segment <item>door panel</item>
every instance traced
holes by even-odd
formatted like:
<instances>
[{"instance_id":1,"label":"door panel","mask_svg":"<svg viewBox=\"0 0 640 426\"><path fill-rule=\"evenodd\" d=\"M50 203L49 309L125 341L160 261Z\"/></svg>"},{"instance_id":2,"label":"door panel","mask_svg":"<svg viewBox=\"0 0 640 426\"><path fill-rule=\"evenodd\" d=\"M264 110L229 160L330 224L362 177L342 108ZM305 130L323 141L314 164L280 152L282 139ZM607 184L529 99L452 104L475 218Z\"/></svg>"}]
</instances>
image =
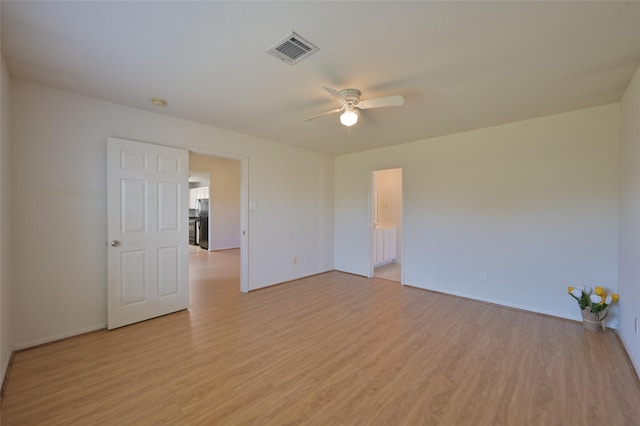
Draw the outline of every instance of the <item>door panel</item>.
<instances>
[{"instance_id":1,"label":"door panel","mask_svg":"<svg viewBox=\"0 0 640 426\"><path fill-rule=\"evenodd\" d=\"M109 137L108 147L108 328L111 329L188 308L188 151L179 149Z\"/></svg>"},{"instance_id":2,"label":"door panel","mask_svg":"<svg viewBox=\"0 0 640 426\"><path fill-rule=\"evenodd\" d=\"M179 247L166 247L158 249L158 293L160 298L174 295L179 292L179 268L176 266L180 264L179 259L180 250Z\"/></svg>"},{"instance_id":3,"label":"door panel","mask_svg":"<svg viewBox=\"0 0 640 426\"><path fill-rule=\"evenodd\" d=\"M180 215L180 203L179 201L180 189L178 184L170 182L158 182L158 203L159 207L158 216L158 227L159 231L179 231L179 226L178 222Z\"/></svg>"},{"instance_id":4,"label":"door panel","mask_svg":"<svg viewBox=\"0 0 640 426\"><path fill-rule=\"evenodd\" d=\"M121 233L143 232L146 228L146 217L147 215L145 202L146 196L146 181L122 180L121 185L122 205L127 207L120 210L121 224Z\"/></svg>"},{"instance_id":5,"label":"door panel","mask_svg":"<svg viewBox=\"0 0 640 426\"><path fill-rule=\"evenodd\" d=\"M137 250L133 251L122 251L120 256L121 266L121 278L122 306L125 306L146 301L146 294L147 280L146 271L147 267L146 252L142 250Z\"/></svg>"}]
</instances>

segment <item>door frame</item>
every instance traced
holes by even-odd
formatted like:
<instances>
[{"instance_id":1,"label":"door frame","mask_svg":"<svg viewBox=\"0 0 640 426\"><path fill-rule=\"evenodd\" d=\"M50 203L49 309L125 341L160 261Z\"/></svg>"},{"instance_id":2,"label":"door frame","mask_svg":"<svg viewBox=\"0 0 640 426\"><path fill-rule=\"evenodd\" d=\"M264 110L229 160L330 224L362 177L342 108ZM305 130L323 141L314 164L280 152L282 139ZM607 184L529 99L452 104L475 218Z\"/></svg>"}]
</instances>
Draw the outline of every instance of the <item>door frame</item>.
<instances>
[{"instance_id":1,"label":"door frame","mask_svg":"<svg viewBox=\"0 0 640 426\"><path fill-rule=\"evenodd\" d=\"M405 243L406 227L405 196L406 192L405 188L406 176L406 166L402 163L392 164L371 168L369 172L369 200L368 217L369 231L368 235L369 241L369 255L368 259L369 265L369 273L368 278L374 278L374 248L374 228L375 222L374 205L377 198L375 183L375 172L393 169L400 169L402 178L401 187L402 192L401 197L402 201L401 206L402 229L400 230L401 240L401 251L403 260L401 263L401 275L400 284L405 286L405 251L406 241Z\"/></svg>"},{"instance_id":2,"label":"door frame","mask_svg":"<svg viewBox=\"0 0 640 426\"><path fill-rule=\"evenodd\" d=\"M241 166L240 199L240 291L247 294L249 290L248 282L249 260L248 255L249 243L248 234L249 236L248 221L248 188L249 160L247 156L222 152L199 147L187 146L183 146L191 153L204 156L221 158L240 161Z\"/></svg>"}]
</instances>

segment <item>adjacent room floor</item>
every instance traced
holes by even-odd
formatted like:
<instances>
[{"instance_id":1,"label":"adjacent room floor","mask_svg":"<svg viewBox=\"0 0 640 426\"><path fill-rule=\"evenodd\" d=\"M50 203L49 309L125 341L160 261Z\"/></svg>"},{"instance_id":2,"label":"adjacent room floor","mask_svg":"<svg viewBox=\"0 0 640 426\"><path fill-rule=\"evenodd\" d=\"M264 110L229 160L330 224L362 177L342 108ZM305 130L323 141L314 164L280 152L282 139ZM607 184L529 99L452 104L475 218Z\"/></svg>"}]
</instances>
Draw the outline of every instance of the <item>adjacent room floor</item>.
<instances>
[{"instance_id":1,"label":"adjacent room floor","mask_svg":"<svg viewBox=\"0 0 640 426\"><path fill-rule=\"evenodd\" d=\"M579 323L500 307L339 272L331 272L246 294L240 294L238 250L190 254L191 309L112 331L101 331L16 353L2 405L2 425L95 425L280 424L345 425L365 424L520 425L633 425L640 417L640 386L615 332L589 333Z\"/></svg>"},{"instance_id":2,"label":"adjacent room floor","mask_svg":"<svg viewBox=\"0 0 640 426\"><path fill-rule=\"evenodd\" d=\"M206 252L208 251L204 249L199 246L190 244L188 247L189 249L189 253L195 253Z\"/></svg>"},{"instance_id":3,"label":"adjacent room floor","mask_svg":"<svg viewBox=\"0 0 640 426\"><path fill-rule=\"evenodd\" d=\"M400 283L401 281L401 264L394 262L389 264L375 268L374 271L374 275L376 278L380 278Z\"/></svg>"}]
</instances>

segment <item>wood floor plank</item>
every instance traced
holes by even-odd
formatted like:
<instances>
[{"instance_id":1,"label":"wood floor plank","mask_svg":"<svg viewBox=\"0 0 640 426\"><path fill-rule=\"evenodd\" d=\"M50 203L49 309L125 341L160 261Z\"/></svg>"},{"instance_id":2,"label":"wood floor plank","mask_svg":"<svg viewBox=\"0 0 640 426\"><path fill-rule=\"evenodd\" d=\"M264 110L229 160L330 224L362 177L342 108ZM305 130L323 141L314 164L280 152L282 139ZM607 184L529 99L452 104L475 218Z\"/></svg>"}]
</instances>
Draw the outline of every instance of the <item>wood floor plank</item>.
<instances>
[{"instance_id":1,"label":"wood floor plank","mask_svg":"<svg viewBox=\"0 0 640 426\"><path fill-rule=\"evenodd\" d=\"M15 354L2 406L2 425L175 425L208 424L417 425L638 425L640 417L640 386L615 332L587 333L581 324L398 285L390 285L389 281L332 272L246 294L239 293L239 252L190 253L191 309L108 332L96 332Z\"/></svg>"}]
</instances>

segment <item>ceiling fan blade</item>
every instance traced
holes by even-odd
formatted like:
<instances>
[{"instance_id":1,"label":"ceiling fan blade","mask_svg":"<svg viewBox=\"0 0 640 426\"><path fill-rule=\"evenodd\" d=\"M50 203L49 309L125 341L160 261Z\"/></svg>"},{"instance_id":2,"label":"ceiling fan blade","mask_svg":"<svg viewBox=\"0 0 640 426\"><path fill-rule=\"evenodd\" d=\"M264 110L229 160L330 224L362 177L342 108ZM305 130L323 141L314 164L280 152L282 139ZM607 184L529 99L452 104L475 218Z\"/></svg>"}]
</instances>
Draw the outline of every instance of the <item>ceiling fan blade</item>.
<instances>
[{"instance_id":1,"label":"ceiling fan blade","mask_svg":"<svg viewBox=\"0 0 640 426\"><path fill-rule=\"evenodd\" d=\"M338 108L333 110L318 114L304 119L304 121L308 121L327 115L333 114L339 112L340 112L345 108Z\"/></svg>"},{"instance_id":2,"label":"ceiling fan blade","mask_svg":"<svg viewBox=\"0 0 640 426\"><path fill-rule=\"evenodd\" d=\"M331 88L325 87L323 87L327 92L337 99L343 101L344 99L339 93L337 90Z\"/></svg>"},{"instance_id":3,"label":"ceiling fan blade","mask_svg":"<svg viewBox=\"0 0 640 426\"><path fill-rule=\"evenodd\" d=\"M358 102L358 108L362 109L366 109L382 107L399 106L404 104L404 97L400 95L395 95L393 96L383 97L379 98L371 99Z\"/></svg>"}]
</instances>

